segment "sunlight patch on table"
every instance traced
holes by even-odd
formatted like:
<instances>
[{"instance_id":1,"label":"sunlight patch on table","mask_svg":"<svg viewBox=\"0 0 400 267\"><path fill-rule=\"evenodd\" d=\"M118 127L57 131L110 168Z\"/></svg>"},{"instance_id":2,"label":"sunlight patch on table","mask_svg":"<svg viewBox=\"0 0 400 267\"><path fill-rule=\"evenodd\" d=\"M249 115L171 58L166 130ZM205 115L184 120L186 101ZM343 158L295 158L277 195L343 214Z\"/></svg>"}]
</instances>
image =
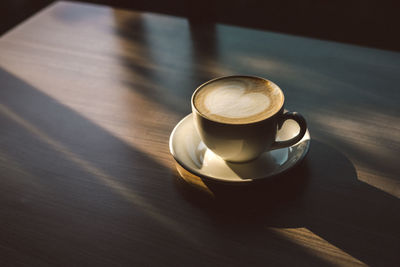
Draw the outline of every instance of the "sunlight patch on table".
<instances>
[{"instance_id":1,"label":"sunlight patch on table","mask_svg":"<svg viewBox=\"0 0 400 267\"><path fill-rule=\"evenodd\" d=\"M400 137L400 119L389 115L362 109L354 108L351 113L343 111L343 114L324 114L323 112L312 114L311 119L321 130L332 138L339 144L342 144L342 152L346 154L355 166L358 179L370 185L394 196L400 198L400 181L393 174L389 175L390 171L384 171L391 166L397 166L398 158L398 152L400 148L398 141ZM390 126L386 123L390 121Z\"/></svg>"},{"instance_id":2,"label":"sunlight patch on table","mask_svg":"<svg viewBox=\"0 0 400 267\"><path fill-rule=\"evenodd\" d=\"M76 112L81 116L104 130L124 143L140 151L149 156L156 162L169 169L173 168L172 160L167 148L170 130L172 132L173 125L179 121L180 117L179 115L159 104L150 98L123 84L114 81L98 79L89 81L84 84L74 78L75 74L65 71L62 73L66 82L62 83L58 80L53 78L60 70L36 67L35 70L30 69L9 63L5 69L19 79L33 87L40 92L53 99L61 105L66 107ZM46 71L46 75L39 75L39 73Z\"/></svg>"},{"instance_id":3,"label":"sunlight patch on table","mask_svg":"<svg viewBox=\"0 0 400 267\"><path fill-rule=\"evenodd\" d=\"M301 247L305 251L323 260L328 263L334 265L357 265L366 266L366 264L357 259L315 234L306 228L269 228L271 231L289 241Z\"/></svg>"}]
</instances>

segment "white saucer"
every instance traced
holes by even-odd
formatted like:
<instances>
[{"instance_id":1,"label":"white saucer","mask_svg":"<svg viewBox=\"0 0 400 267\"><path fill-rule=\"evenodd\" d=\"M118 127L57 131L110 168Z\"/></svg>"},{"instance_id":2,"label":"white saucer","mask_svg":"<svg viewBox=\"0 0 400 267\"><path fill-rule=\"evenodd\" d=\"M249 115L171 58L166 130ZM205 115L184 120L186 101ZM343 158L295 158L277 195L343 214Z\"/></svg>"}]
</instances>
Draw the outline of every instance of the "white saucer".
<instances>
[{"instance_id":1,"label":"white saucer","mask_svg":"<svg viewBox=\"0 0 400 267\"><path fill-rule=\"evenodd\" d=\"M305 156L309 150L310 140L310 135L308 130L301 141L291 147L265 152L257 159L246 163L228 163L208 149L201 140L194 127L192 114L189 114L177 124L171 134L169 142L170 151L177 163L184 169L192 174L203 178L221 182L250 182L256 180L268 178L285 172L297 165ZM278 133L277 140L286 140L296 135L299 131L299 127L296 122L289 120L284 123L282 128Z\"/></svg>"}]
</instances>

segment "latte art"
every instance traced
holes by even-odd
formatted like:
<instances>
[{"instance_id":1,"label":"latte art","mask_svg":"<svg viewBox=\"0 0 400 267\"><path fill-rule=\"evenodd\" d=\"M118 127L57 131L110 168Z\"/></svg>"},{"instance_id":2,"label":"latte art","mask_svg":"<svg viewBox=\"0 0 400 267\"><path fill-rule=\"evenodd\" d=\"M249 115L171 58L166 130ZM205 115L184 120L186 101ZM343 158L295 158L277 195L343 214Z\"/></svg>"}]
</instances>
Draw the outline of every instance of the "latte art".
<instances>
[{"instance_id":1,"label":"latte art","mask_svg":"<svg viewBox=\"0 0 400 267\"><path fill-rule=\"evenodd\" d=\"M205 96L204 103L205 107L209 110L209 115L218 115L223 117L232 118L243 118L251 116L259 113L268 108L270 104L270 101L268 96L262 92L246 93L245 87L235 84L230 84L219 87L217 91L215 89Z\"/></svg>"},{"instance_id":2,"label":"latte art","mask_svg":"<svg viewBox=\"0 0 400 267\"><path fill-rule=\"evenodd\" d=\"M239 76L227 77L222 79L218 79L206 84L197 91L194 97L194 105L202 115L216 121L230 123L249 123L258 121L269 117L279 111L283 104L283 95L278 86L271 82L257 77Z\"/></svg>"}]
</instances>

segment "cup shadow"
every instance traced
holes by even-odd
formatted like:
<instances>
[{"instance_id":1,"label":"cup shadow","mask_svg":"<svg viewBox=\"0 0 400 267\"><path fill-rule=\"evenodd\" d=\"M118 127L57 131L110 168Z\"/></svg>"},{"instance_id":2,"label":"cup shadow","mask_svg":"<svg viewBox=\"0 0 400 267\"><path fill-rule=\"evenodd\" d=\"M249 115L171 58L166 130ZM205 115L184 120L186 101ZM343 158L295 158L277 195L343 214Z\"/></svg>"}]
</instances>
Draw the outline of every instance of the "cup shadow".
<instances>
[{"instance_id":1,"label":"cup shadow","mask_svg":"<svg viewBox=\"0 0 400 267\"><path fill-rule=\"evenodd\" d=\"M355 167L346 156L336 149L317 140L312 140L309 153L302 163L287 173L269 180L245 185L231 185L217 183L206 180L202 180L208 190L199 190L199 187L178 177L176 179L177 188L184 199L201 210L214 221L218 228L230 229L250 242L257 236L269 235L270 229L305 228L333 245L364 263L370 265L382 265L395 266L399 261L400 242L399 219L396 215L396 210L400 210L400 204L398 199L388 194L358 180Z\"/></svg>"}]
</instances>

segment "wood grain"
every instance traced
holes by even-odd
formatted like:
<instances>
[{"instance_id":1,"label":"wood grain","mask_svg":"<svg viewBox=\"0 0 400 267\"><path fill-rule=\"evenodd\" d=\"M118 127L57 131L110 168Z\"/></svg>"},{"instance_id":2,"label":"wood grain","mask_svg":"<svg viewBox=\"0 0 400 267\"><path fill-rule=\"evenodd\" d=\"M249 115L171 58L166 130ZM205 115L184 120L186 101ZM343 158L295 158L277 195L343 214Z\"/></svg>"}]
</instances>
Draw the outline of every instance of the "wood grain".
<instances>
[{"instance_id":1,"label":"wood grain","mask_svg":"<svg viewBox=\"0 0 400 267\"><path fill-rule=\"evenodd\" d=\"M400 131L399 114L400 54L391 52L222 25L191 25L183 18L120 10L101 6L63 2L57 2L0 38L0 265L5 266L115 266L191 266L344 265L398 266L400 259L400 172L398 166ZM168 137L176 123L190 111L190 95L199 84L215 77L230 74L248 74L266 77L284 89L287 109L301 112L307 118L312 139L310 154L302 164L284 176L260 184L241 187L216 184L180 178L168 150Z\"/></svg>"}]
</instances>

